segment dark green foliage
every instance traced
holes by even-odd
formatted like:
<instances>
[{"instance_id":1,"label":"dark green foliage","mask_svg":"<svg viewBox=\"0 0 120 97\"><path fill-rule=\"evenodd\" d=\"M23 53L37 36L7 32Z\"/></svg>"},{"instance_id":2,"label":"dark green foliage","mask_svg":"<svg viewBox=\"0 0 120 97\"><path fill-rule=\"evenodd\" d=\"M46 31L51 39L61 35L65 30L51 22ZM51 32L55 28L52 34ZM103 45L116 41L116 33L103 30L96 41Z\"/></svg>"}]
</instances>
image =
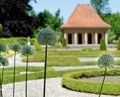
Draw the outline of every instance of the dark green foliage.
<instances>
[{"instance_id":1,"label":"dark green foliage","mask_svg":"<svg viewBox=\"0 0 120 97\"><path fill-rule=\"evenodd\" d=\"M117 50L120 50L120 37L118 40L117 46Z\"/></svg>"},{"instance_id":2,"label":"dark green foliage","mask_svg":"<svg viewBox=\"0 0 120 97\"><path fill-rule=\"evenodd\" d=\"M3 26L2 37L26 37L30 36L31 37L35 37L36 33L37 35L36 29L49 27L53 29L59 34L60 30L60 26L63 22L63 18L61 17L60 16L60 9L58 9L55 13L55 15L53 15L48 11L40 12L38 15L33 12L35 11L33 11L31 6L29 5L31 0L1 0L0 3L0 22L2 25Z\"/></svg>"},{"instance_id":3,"label":"dark green foliage","mask_svg":"<svg viewBox=\"0 0 120 97\"><path fill-rule=\"evenodd\" d=\"M100 50L107 50L106 46L105 41L104 39L100 39Z\"/></svg>"},{"instance_id":4,"label":"dark green foliage","mask_svg":"<svg viewBox=\"0 0 120 97\"><path fill-rule=\"evenodd\" d=\"M32 32L35 26L34 27L35 23L34 21L35 19L31 16L29 15L29 11L33 10L32 9L32 8L29 4L29 2L32 0L1 0L0 3L0 22L3 26L3 30L2 35L4 37L8 37L15 36L13 37L22 36L28 37L26 36L32 36L33 34L33 32Z\"/></svg>"}]
</instances>

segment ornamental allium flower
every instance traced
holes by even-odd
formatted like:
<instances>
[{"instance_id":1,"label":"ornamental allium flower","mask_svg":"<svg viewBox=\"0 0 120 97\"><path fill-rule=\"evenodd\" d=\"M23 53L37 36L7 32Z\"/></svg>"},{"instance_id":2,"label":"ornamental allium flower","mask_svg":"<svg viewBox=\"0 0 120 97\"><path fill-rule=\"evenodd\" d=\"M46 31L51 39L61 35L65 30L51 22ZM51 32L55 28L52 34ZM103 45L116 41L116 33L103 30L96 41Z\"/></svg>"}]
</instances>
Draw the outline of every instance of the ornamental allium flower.
<instances>
[{"instance_id":1,"label":"ornamental allium flower","mask_svg":"<svg viewBox=\"0 0 120 97\"><path fill-rule=\"evenodd\" d=\"M55 31L49 28L44 28L46 29L42 29L38 34L37 39L39 44L41 44L45 45L46 43L50 45L54 45L56 43L57 39L56 33L54 32Z\"/></svg>"},{"instance_id":2,"label":"ornamental allium flower","mask_svg":"<svg viewBox=\"0 0 120 97\"><path fill-rule=\"evenodd\" d=\"M8 60L6 59L8 58L2 58L4 57L0 56L0 66L8 66L9 64Z\"/></svg>"},{"instance_id":3,"label":"ornamental allium flower","mask_svg":"<svg viewBox=\"0 0 120 97\"><path fill-rule=\"evenodd\" d=\"M29 45L26 45L22 47L22 52L21 50L22 54L22 55L27 56L28 55L32 55L33 54L35 50L33 46Z\"/></svg>"},{"instance_id":4,"label":"ornamental allium flower","mask_svg":"<svg viewBox=\"0 0 120 97\"><path fill-rule=\"evenodd\" d=\"M15 42L11 44L11 50L16 51L14 52L19 52L21 48L20 44L17 42Z\"/></svg>"},{"instance_id":5,"label":"ornamental allium flower","mask_svg":"<svg viewBox=\"0 0 120 97\"><path fill-rule=\"evenodd\" d=\"M0 52L5 52L6 50L6 45L2 43L0 43Z\"/></svg>"},{"instance_id":6,"label":"ornamental allium flower","mask_svg":"<svg viewBox=\"0 0 120 97\"><path fill-rule=\"evenodd\" d=\"M108 54L105 54L101 56L98 61L98 66L102 68L103 67L110 67L108 68L113 67L114 67L115 63L113 57L112 56Z\"/></svg>"}]
</instances>

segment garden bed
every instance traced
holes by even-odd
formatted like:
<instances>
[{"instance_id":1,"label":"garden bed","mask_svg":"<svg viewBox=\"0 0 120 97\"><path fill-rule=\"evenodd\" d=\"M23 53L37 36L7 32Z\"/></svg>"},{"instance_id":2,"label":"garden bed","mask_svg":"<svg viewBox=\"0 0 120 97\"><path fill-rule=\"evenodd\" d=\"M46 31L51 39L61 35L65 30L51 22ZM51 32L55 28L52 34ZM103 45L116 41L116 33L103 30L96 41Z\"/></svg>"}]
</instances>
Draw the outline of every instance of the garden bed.
<instances>
[{"instance_id":1,"label":"garden bed","mask_svg":"<svg viewBox=\"0 0 120 97\"><path fill-rule=\"evenodd\" d=\"M85 78L87 77L81 78L78 79L80 80L86 81L97 82L102 82L103 78L103 76L99 76L97 77L93 77ZM120 83L120 76L106 76L105 81L106 82L116 83Z\"/></svg>"}]
</instances>

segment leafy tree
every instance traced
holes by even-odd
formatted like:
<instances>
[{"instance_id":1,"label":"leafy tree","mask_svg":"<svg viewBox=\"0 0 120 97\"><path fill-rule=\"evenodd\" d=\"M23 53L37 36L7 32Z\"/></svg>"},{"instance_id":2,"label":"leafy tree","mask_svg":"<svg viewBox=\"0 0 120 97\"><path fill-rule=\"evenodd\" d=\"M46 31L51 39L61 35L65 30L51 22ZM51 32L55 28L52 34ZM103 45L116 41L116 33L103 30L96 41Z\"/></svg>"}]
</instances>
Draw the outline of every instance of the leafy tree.
<instances>
[{"instance_id":1,"label":"leafy tree","mask_svg":"<svg viewBox=\"0 0 120 97\"><path fill-rule=\"evenodd\" d=\"M39 25L39 30L38 31L42 28L47 28L48 27L56 31L57 34L61 34L59 33L60 31L60 29L59 29L62 23L63 23L63 19L64 18L60 17L60 9L58 9L55 13L55 15L52 15L48 10L44 10L44 11L39 13L38 16L38 20L40 24Z\"/></svg>"},{"instance_id":2,"label":"leafy tree","mask_svg":"<svg viewBox=\"0 0 120 97\"><path fill-rule=\"evenodd\" d=\"M23 36L27 37L28 36L32 36L33 34L33 32L32 32L35 26L34 27L35 23L34 18L27 13L32 10L32 8L29 4L29 2L32 0L0 0L0 22L3 26L3 29L2 36L7 37L15 36L13 37L19 36Z\"/></svg>"},{"instance_id":3,"label":"leafy tree","mask_svg":"<svg viewBox=\"0 0 120 97\"><path fill-rule=\"evenodd\" d=\"M112 14L103 14L102 16L105 21L112 26L112 27L109 32L108 34L109 36L109 42L112 42L113 40L117 41L119 39L120 35L120 21L119 23L120 19L120 13L114 13Z\"/></svg>"},{"instance_id":4,"label":"leafy tree","mask_svg":"<svg viewBox=\"0 0 120 97\"><path fill-rule=\"evenodd\" d=\"M110 13L111 9L108 7L109 3L108 4L109 0L90 0L91 4L98 13L100 15L103 13Z\"/></svg>"}]
</instances>

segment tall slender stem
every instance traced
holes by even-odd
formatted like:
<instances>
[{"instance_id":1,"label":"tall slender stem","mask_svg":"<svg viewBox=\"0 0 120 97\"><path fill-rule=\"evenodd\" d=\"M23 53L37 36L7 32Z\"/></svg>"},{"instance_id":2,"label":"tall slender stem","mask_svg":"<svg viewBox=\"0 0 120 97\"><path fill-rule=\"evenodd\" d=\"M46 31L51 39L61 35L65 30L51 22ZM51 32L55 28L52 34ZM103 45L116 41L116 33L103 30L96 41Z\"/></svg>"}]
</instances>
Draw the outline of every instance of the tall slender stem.
<instances>
[{"instance_id":1,"label":"tall slender stem","mask_svg":"<svg viewBox=\"0 0 120 97\"><path fill-rule=\"evenodd\" d=\"M3 97L2 88L3 81L4 77L4 65L2 68L2 74L1 85L1 96Z\"/></svg>"},{"instance_id":2,"label":"tall slender stem","mask_svg":"<svg viewBox=\"0 0 120 97\"><path fill-rule=\"evenodd\" d=\"M13 82L13 97L14 97L15 93L15 77L16 65L16 51L14 54L14 69Z\"/></svg>"},{"instance_id":3,"label":"tall slender stem","mask_svg":"<svg viewBox=\"0 0 120 97\"><path fill-rule=\"evenodd\" d=\"M27 53L27 57L26 68L26 77L25 90L25 94L26 96L24 97L27 97L27 85L28 73L28 55Z\"/></svg>"},{"instance_id":4,"label":"tall slender stem","mask_svg":"<svg viewBox=\"0 0 120 97\"><path fill-rule=\"evenodd\" d=\"M0 85L1 91L0 92L0 96L3 97L2 89L3 77L4 74L3 73L4 66L3 66L2 70L2 74L1 77L2 75L0 83L1 87ZM0 55L1 57L1 53L2 53L0 50Z\"/></svg>"},{"instance_id":5,"label":"tall slender stem","mask_svg":"<svg viewBox=\"0 0 120 97\"><path fill-rule=\"evenodd\" d=\"M45 90L46 86L46 71L47 59L47 43L46 41L46 45L45 54L45 60L44 73L44 86L43 93L43 97L45 97L46 89Z\"/></svg>"},{"instance_id":6,"label":"tall slender stem","mask_svg":"<svg viewBox=\"0 0 120 97\"><path fill-rule=\"evenodd\" d=\"M107 71L107 67L105 67L104 77L102 83L101 88L99 94L99 96L98 97L102 96L101 95L101 94L103 87L106 75Z\"/></svg>"}]
</instances>

